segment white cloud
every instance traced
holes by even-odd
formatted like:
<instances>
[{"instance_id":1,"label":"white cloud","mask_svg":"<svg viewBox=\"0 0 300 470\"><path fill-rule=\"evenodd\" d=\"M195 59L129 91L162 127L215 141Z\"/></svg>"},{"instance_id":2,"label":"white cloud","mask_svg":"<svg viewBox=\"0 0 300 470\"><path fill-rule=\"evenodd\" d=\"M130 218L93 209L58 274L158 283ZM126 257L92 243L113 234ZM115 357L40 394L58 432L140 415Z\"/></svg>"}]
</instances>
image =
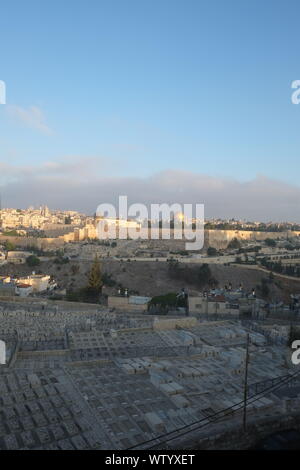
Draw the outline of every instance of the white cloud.
<instances>
[{"instance_id":1,"label":"white cloud","mask_svg":"<svg viewBox=\"0 0 300 470\"><path fill-rule=\"evenodd\" d=\"M0 175L4 181L8 177L18 178L20 182L26 178L37 180L44 178L60 177L65 178L82 179L84 175L91 177L95 171L106 166L106 159L99 157L82 157L74 155L62 158L61 161L48 161L35 165L13 165L8 163L0 162Z\"/></svg>"},{"instance_id":2,"label":"white cloud","mask_svg":"<svg viewBox=\"0 0 300 470\"><path fill-rule=\"evenodd\" d=\"M28 108L24 108L20 106L14 105L8 105L6 108L8 115L12 117L15 120L30 128L35 129L44 134L49 135L53 134L52 129L47 125L45 121L45 117L42 111L39 107L35 106L29 106Z\"/></svg>"}]
</instances>

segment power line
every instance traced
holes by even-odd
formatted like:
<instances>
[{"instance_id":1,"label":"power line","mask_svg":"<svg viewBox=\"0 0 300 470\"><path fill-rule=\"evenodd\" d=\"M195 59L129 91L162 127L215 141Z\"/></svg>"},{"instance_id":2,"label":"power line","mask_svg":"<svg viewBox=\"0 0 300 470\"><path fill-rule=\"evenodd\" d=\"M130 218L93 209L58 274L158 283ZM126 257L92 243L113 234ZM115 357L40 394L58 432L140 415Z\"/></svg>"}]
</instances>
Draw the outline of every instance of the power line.
<instances>
[{"instance_id":1,"label":"power line","mask_svg":"<svg viewBox=\"0 0 300 470\"><path fill-rule=\"evenodd\" d=\"M154 445L149 448L151 449L158 445L161 445L165 443L179 438L189 433L202 428L212 423L224 418L226 416L241 410L244 408L244 400L228 408L223 410L222 410L208 417L211 421L205 423L192 429L190 429L178 435L165 440ZM257 393L256 395L249 400L248 405L253 403L257 401L261 398L268 393L277 389L289 382L293 377L292 376L287 379L281 383L275 385L266 389L262 392ZM192 426L197 423L193 423L189 426ZM255 398L257 395L261 395L259 397ZM299 375L298 371L295 375ZM172 431L175 432L177 431Z\"/></svg>"},{"instance_id":2,"label":"power line","mask_svg":"<svg viewBox=\"0 0 300 470\"><path fill-rule=\"evenodd\" d=\"M214 418L215 415L212 415L212 420L194 428L186 431L182 433L177 436L172 437L150 447L147 449L155 448L155 446L164 444L164 443L180 438L185 435L196 430L198 430L212 423L216 422L221 419L228 415L244 409L244 399L243 401L225 410L223 410L224 414L223 416L217 416ZM288 379L286 382L267 389L263 392L258 393L259 397L255 398L253 397L247 405L251 404L261 399L265 395L287 383L288 383ZM297 375L300 373L298 371Z\"/></svg>"},{"instance_id":3,"label":"power line","mask_svg":"<svg viewBox=\"0 0 300 470\"><path fill-rule=\"evenodd\" d=\"M212 422L215 422L221 419L230 414L241 410L244 406L244 400L239 403L229 408L216 413L207 418L212 418L212 421L204 423L204 424L195 428L186 431L182 433L177 436L172 437L155 445L160 445L164 443L181 437L191 432L202 428L208 425ZM267 394L277 389L286 384L291 380L297 375L299 375L300 371L283 380L282 382L268 388L263 391L258 393L248 401L248 405L253 403L257 401ZM216 416L224 413L223 416ZM258 395L261 395L256 398L254 398ZM155 446L149 447L151 448Z\"/></svg>"},{"instance_id":4,"label":"power line","mask_svg":"<svg viewBox=\"0 0 300 470\"><path fill-rule=\"evenodd\" d=\"M163 441L155 443L146 449L151 449L157 446L181 437L189 433L202 428L212 423L213 422L223 418L228 414L231 414L241 410L244 406L244 398L243 400L230 407L226 408L206 417L172 431L160 435L131 447L125 450L132 450L145 445L166 437L178 432L186 430L186 431L179 434ZM270 392L275 390L286 384L290 381L296 376L300 374L300 371L295 372L295 373L288 376L284 376L284 378L276 384L260 392L259 392L249 399L247 405L251 404L259 400L263 396ZM192 429L185 430L200 423L204 423L203 424ZM207 422L208 418L210 421Z\"/></svg>"}]
</instances>

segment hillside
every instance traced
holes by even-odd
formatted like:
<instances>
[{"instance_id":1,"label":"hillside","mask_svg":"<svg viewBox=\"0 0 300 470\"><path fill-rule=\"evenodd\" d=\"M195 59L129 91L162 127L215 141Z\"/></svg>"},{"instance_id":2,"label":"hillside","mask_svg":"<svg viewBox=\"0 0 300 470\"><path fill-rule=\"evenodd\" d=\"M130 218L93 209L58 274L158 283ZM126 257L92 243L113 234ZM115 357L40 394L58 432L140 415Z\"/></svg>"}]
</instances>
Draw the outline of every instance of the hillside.
<instances>
[{"instance_id":1,"label":"hillside","mask_svg":"<svg viewBox=\"0 0 300 470\"><path fill-rule=\"evenodd\" d=\"M172 291L176 291L184 287L189 289L190 293L195 294L203 290L206 286L198 284L196 276L189 276L189 281L174 279L170 275L168 262L154 262L120 261L109 259L105 259L101 261L103 273L107 273L115 283L115 287L104 287L107 294L116 293L118 284L141 295L147 295L151 296ZM90 262L80 262L72 261L66 264L58 265L52 261L48 261L41 264L35 271L53 275L61 288L68 288L77 289L87 284L87 274L90 268ZM268 278L267 274L258 270L235 266L210 265L211 276L217 280L220 287L230 283L236 289L242 282L244 289L249 290L261 283L262 279ZM275 278L273 282L269 284L270 294L273 299L283 299L288 302L290 293L300 291L300 284L296 281ZM18 276L30 274L33 270L25 265L6 265L0 267L0 275L7 274L14 274ZM188 270L198 269L199 265L181 263L180 265Z\"/></svg>"}]
</instances>

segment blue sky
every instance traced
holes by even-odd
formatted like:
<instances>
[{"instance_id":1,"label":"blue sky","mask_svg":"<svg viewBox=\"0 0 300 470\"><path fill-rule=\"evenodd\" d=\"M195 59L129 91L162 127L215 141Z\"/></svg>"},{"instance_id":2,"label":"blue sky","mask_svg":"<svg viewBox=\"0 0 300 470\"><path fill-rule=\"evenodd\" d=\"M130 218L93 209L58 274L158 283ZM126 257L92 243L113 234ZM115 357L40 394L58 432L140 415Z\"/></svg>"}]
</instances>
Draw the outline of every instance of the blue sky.
<instances>
[{"instance_id":1,"label":"blue sky","mask_svg":"<svg viewBox=\"0 0 300 470\"><path fill-rule=\"evenodd\" d=\"M0 182L7 184L27 175L27 169L67 166L72 162L94 162L92 175L120 178L150 178L153 174L172 170L185 171L217 178L236 180L241 183L251 181L259 175L298 186L300 135L300 107L291 103L291 81L300 79L299 24L300 3L296 0L225 0L212 1L190 0L67 0L62 1L12 0L1 5L0 42L1 46L0 79L7 83L7 105L0 105L0 161L4 168Z\"/></svg>"}]
</instances>

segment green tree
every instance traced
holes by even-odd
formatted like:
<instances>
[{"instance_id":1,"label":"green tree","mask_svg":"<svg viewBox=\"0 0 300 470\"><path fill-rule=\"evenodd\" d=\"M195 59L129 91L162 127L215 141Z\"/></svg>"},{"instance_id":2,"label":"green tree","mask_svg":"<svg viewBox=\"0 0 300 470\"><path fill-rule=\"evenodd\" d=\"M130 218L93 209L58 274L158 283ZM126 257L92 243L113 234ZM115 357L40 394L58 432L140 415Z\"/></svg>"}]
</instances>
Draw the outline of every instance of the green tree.
<instances>
[{"instance_id":1,"label":"green tree","mask_svg":"<svg viewBox=\"0 0 300 470\"><path fill-rule=\"evenodd\" d=\"M32 267L40 265L40 260L37 256L33 255L31 255L26 258L26 262L28 266Z\"/></svg>"},{"instance_id":2,"label":"green tree","mask_svg":"<svg viewBox=\"0 0 300 470\"><path fill-rule=\"evenodd\" d=\"M5 240L4 246L6 251L13 251L15 250L15 246L12 242L7 240L6 242Z\"/></svg>"},{"instance_id":3,"label":"green tree","mask_svg":"<svg viewBox=\"0 0 300 470\"><path fill-rule=\"evenodd\" d=\"M94 289L99 292L100 292L103 284L101 270L100 262L98 256L96 255L90 271L89 274L88 283L88 287Z\"/></svg>"},{"instance_id":4,"label":"green tree","mask_svg":"<svg viewBox=\"0 0 300 470\"><path fill-rule=\"evenodd\" d=\"M227 248L230 249L237 249L241 248L241 244L239 240L236 237L232 239L228 244Z\"/></svg>"},{"instance_id":5,"label":"green tree","mask_svg":"<svg viewBox=\"0 0 300 470\"><path fill-rule=\"evenodd\" d=\"M150 312L153 307L158 307L161 312L162 313L166 314L169 309L175 308L180 306L184 306L182 299L178 299L176 293L169 293L162 295L153 297L148 304L148 310L150 310Z\"/></svg>"},{"instance_id":6,"label":"green tree","mask_svg":"<svg viewBox=\"0 0 300 470\"><path fill-rule=\"evenodd\" d=\"M11 230L9 231L2 232L4 233L1 235L6 236L10 236L17 237L21 235L15 230Z\"/></svg>"},{"instance_id":7,"label":"green tree","mask_svg":"<svg viewBox=\"0 0 300 470\"><path fill-rule=\"evenodd\" d=\"M198 280L200 287L204 286L207 282L208 284L209 280L212 276L211 277L211 272L208 264L204 263L197 269L197 282Z\"/></svg>"},{"instance_id":8,"label":"green tree","mask_svg":"<svg viewBox=\"0 0 300 470\"><path fill-rule=\"evenodd\" d=\"M276 241L274 239L270 238L266 238L265 240L265 244L270 247L275 247L276 245Z\"/></svg>"},{"instance_id":9,"label":"green tree","mask_svg":"<svg viewBox=\"0 0 300 470\"><path fill-rule=\"evenodd\" d=\"M215 249L217 248L212 247L208 247L207 251L207 255L210 256L216 256L218 253L219 252Z\"/></svg>"}]
</instances>

